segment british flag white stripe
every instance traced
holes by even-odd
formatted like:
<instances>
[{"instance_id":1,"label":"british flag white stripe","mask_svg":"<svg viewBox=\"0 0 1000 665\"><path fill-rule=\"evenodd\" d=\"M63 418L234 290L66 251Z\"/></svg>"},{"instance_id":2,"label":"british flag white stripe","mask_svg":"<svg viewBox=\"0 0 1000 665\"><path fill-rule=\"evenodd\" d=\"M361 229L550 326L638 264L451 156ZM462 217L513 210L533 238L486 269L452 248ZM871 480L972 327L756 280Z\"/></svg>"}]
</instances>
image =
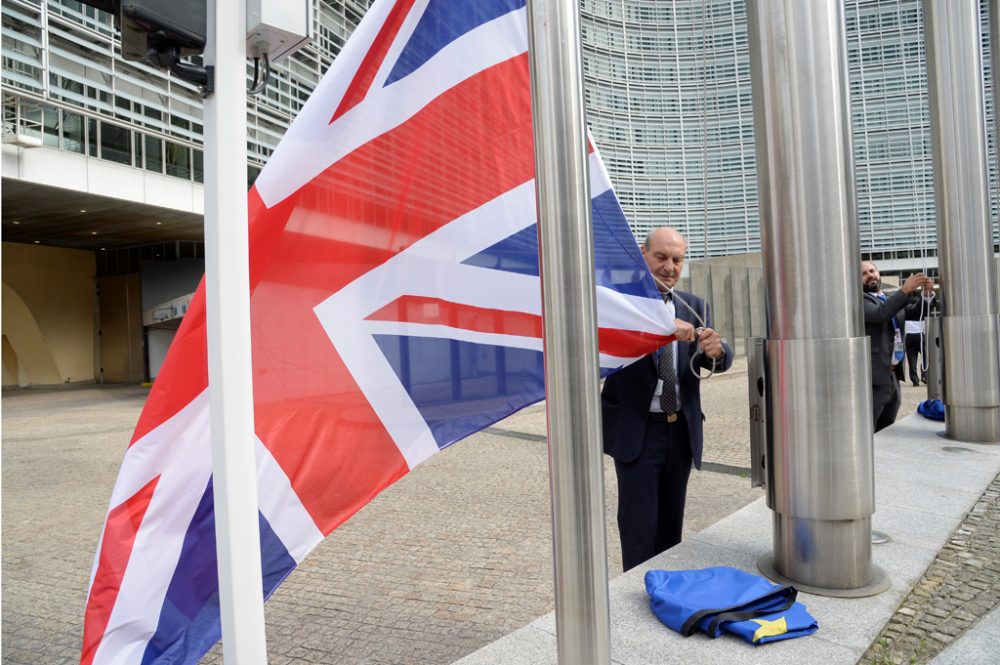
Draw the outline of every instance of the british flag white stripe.
<instances>
[{"instance_id":1,"label":"british flag white stripe","mask_svg":"<svg viewBox=\"0 0 1000 665\"><path fill-rule=\"evenodd\" d=\"M453 327L441 324L434 324L388 321L367 322L364 327L367 335L396 335L454 340L479 344L542 351L542 339L538 337L485 332ZM400 382L397 376L395 383Z\"/></svg>"},{"instance_id":2,"label":"british flag white stripe","mask_svg":"<svg viewBox=\"0 0 1000 665\"><path fill-rule=\"evenodd\" d=\"M297 564L324 538L322 533L294 490L287 475L264 444L258 437L256 454L258 498L260 510L274 532Z\"/></svg>"},{"instance_id":3,"label":"british flag white stripe","mask_svg":"<svg viewBox=\"0 0 1000 665\"><path fill-rule=\"evenodd\" d=\"M281 201L341 159L366 143L402 124L437 97L469 78L488 68L527 52L526 13L521 9L480 25L445 47L417 70L387 87L382 87L397 53L414 27L422 12L412 12L398 37L365 99L334 123L330 123L333 110L338 108L345 91L342 81L352 79L347 73L356 71L360 58L339 56L311 96L309 104L303 108L269 159L267 165L254 184L268 208ZM366 51L375 37L366 33L360 46ZM367 15L359 26L359 31L369 23ZM356 45L353 37L348 45Z\"/></svg>"},{"instance_id":4,"label":"british flag white stripe","mask_svg":"<svg viewBox=\"0 0 1000 665\"><path fill-rule=\"evenodd\" d=\"M133 478L147 482L159 473L160 478L138 531L116 601L94 661L94 665L140 662L146 644L155 631L164 599L178 561L187 528L207 486L211 473L211 457L209 447L208 393L204 391L179 413L144 437L143 448L133 455L133 450L140 442L133 444L125 457L131 472L141 463L143 473L132 473ZM128 494L111 504L113 509L132 495Z\"/></svg>"},{"instance_id":5,"label":"british flag white stripe","mask_svg":"<svg viewBox=\"0 0 1000 665\"><path fill-rule=\"evenodd\" d=\"M167 465L174 463L181 448L191 445L192 425L200 425L207 412L207 391L204 391L174 415L130 445L125 454L122 464L122 468L111 498L110 504L113 509L131 497L157 475L163 472Z\"/></svg>"}]
</instances>

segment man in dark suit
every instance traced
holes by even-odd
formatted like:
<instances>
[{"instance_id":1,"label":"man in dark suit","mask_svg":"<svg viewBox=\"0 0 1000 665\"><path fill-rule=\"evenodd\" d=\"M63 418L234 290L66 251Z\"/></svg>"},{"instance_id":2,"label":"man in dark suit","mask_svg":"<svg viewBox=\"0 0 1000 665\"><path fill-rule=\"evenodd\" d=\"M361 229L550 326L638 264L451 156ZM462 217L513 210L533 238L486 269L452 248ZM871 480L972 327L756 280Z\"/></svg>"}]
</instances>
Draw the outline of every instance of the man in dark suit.
<instances>
[{"instance_id":1,"label":"man in dark suit","mask_svg":"<svg viewBox=\"0 0 1000 665\"><path fill-rule=\"evenodd\" d=\"M877 432L894 423L900 404L900 390L899 381L902 376L902 362L904 354L903 338L906 314L910 294L924 288L925 296L933 294L933 282L924 273L916 273L907 278L899 289L889 297L882 292L880 272L872 261L861 261L865 332L870 338L874 432Z\"/></svg>"},{"instance_id":2,"label":"man in dark suit","mask_svg":"<svg viewBox=\"0 0 1000 665\"><path fill-rule=\"evenodd\" d=\"M678 341L664 347L609 376L602 391L603 438L604 452L614 458L618 482L618 522L625 571L680 542L687 485L692 463L700 469L703 445L703 416L700 399L700 381L692 367L711 369L720 373L732 365L733 351L712 328L708 304L697 296L672 290L681 274L687 244L681 234L672 228L665 227L652 230L640 250L675 320Z\"/></svg>"}]
</instances>

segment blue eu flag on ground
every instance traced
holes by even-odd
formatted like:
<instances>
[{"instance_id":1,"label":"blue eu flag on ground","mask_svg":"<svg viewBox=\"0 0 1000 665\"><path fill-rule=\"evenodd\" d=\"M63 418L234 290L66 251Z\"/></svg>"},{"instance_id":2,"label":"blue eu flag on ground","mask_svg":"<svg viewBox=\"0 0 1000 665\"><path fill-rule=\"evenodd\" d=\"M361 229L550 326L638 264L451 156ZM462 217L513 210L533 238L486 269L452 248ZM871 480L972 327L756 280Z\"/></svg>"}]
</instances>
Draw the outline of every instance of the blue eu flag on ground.
<instances>
[{"instance_id":1,"label":"blue eu flag on ground","mask_svg":"<svg viewBox=\"0 0 1000 665\"><path fill-rule=\"evenodd\" d=\"M645 583L653 613L667 626L687 637L699 630L714 638L725 632L736 634L754 645L812 634L818 629L818 624L801 603L796 602L797 590L790 585L777 585L764 578L731 567L714 567L705 569L676 571L654 570L646 572Z\"/></svg>"}]
</instances>

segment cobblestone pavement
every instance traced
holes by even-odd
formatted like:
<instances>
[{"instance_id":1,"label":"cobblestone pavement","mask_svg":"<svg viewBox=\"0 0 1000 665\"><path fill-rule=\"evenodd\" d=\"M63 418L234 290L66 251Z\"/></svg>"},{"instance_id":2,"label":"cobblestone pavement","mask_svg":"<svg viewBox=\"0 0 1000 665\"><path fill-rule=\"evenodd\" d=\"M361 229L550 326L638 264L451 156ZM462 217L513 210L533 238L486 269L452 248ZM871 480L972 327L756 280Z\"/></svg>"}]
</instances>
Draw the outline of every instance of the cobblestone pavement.
<instances>
[{"instance_id":1,"label":"cobblestone pavement","mask_svg":"<svg viewBox=\"0 0 1000 665\"><path fill-rule=\"evenodd\" d=\"M388 489L314 550L266 604L270 664L309 663L428 665L450 663L553 609L547 449L543 408L535 405L434 457ZM2 500L2 644L4 665L78 662L86 588L111 489L146 392L134 386L4 394L3 404ZM686 531L699 531L762 495L741 475L704 471L691 475ZM613 576L620 570L620 552L614 520L616 487L613 466L605 465L609 573ZM222 663L218 647L202 662Z\"/></svg>"},{"instance_id":2,"label":"cobblestone pavement","mask_svg":"<svg viewBox=\"0 0 1000 665\"><path fill-rule=\"evenodd\" d=\"M929 661L984 616L1000 604L1000 476L998 476L956 529L918 583L901 603L882 632L862 659L864 664L921 664ZM994 663L1000 662L1000 645L997 646Z\"/></svg>"}]
</instances>

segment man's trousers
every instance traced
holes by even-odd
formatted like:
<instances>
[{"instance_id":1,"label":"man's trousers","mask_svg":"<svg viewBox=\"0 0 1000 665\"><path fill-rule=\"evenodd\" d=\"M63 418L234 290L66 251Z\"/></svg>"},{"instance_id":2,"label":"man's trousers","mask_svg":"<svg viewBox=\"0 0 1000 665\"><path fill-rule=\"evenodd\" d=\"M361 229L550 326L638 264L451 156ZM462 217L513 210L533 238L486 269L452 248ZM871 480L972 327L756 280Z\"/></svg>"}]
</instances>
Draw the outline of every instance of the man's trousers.
<instances>
[{"instance_id":1,"label":"man's trousers","mask_svg":"<svg viewBox=\"0 0 1000 665\"><path fill-rule=\"evenodd\" d=\"M621 542L624 570L628 570L680 542L682 530L687 484L692 464L692 456L687 423L682 413L674 423L665 422L663 414L650 414L647 421L642 449L637 459L629 463L615 462L618 482L618 523Z\"/></svg>"}]
</instances>

